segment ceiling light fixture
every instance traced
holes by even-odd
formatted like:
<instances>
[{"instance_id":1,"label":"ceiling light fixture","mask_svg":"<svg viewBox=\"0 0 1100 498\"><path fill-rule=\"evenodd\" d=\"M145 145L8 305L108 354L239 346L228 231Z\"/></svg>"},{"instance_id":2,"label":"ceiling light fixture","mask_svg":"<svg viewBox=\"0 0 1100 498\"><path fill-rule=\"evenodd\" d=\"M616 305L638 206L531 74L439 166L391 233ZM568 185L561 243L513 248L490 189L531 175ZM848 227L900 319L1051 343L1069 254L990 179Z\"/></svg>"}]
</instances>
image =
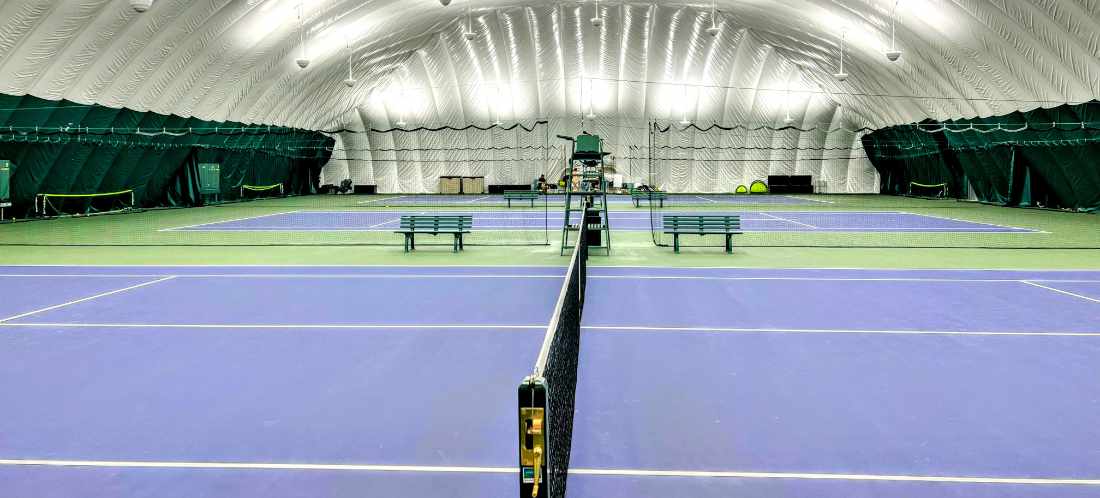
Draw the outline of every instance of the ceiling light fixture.
<instances>
[{"instance_id":1,"label":"ceiling light fixture","mask_svg":"<svg viewBox=\"0 0 1100 498\"><path fill-rule=\"evenodd\" d=\"M130 0L129 4L131 8L135 11L139 13L143 13L149 10L153 4L153 0Z\"/></svg>"},{"instance_id":2,"label":"ceiling light fixture","mask_svg":"<svg viewBox=\"0 0 1100 498\"><path fill-rule=\"evenodd\" d=\"M784 124L789 127L794 121L790 113L790 94L788 89L786 97L785 113Z\"/></svg>"},{"instance_id":3,"label":"ceiling light fixture","mask_svg":"<svg viewBox=\"0 0 1100 498\"><path fill-rule=\"evenodd\" d=\"M706 29L707 34L713 37L717 36L721 30L718 26L717 19L717 0L712 1L711 18L712 22L711 26Z\"/></svg>"},{"instance_id":4,"label":"ceiling light fixture","mask_svg":"<svg viewBox=\"0 0 1100 498\"><path fill-rule=\"evenodd\" d=\"M301 69L305 69L310 63L307 50L304 31L303 10L303 4L299 1L298 8L298 13L299 29L301 48L301 53L300 57L296 59L296 63Z\"/></svg>"},{"instance_id":5,"label":"ceiling light fixture","mask_svg":"<svg viewBox=\"0 0 1100 498\"><path fill-rule=\"evenodd\" d=\"M595 0L595 12L596 12L595 16L589 20L593 27L600 28L603 24L603 20L601 16L599 5L599 0Z\"/></svg>"},{"instance_id":6,"label":"ceiling light fixture","mask_svg":"<svg viewBox=\"0 0 1100 498\"><path fill-rule=\"evenodd\" d=\"M354 77L353 72L353 54L350 45L350 38L346 40L346 46L348 59L347 63L348 75L347 79L343 81L344 85L350 88L354 87L357 81Z\"/></svg>"},{"instance_id":7,"label":"ceiling light fixture","mask_svg":"<svg viewBox=\"0 0 1100 498\"><path fill-rule=\"evenodd\" d=\"M463 33L463 37L467 40L472 40L476 38L476 35L473 30L473 26L471 8L468 2L466 9L467 22Z\"/></svg>"},{"instance_id":8,"label":"ceiling light fixture","mask_svg":"<svg viewBox=\"0 0 1100 498\"><path fill-rule=\"evenodd\" d=\"M897 11L897 7L900 0L895 0L891 21L891 49L884 54L890 62L895 62L902 56L902 51L896 49L896 31Z\"/></svg>"},{"instance_id":9,"label":"ceiling light fixture","mask_svg":"<svg viewBox=\"0 0 1100 498\"><path fill-rule=\"evenodd\" d=\"M843 82L847 80L849 76L844 69L844 57L846 36L847 30L843 29L841 33L840 47L839 70L834 76L838 81Z\"/></svg>"}]
</instances>

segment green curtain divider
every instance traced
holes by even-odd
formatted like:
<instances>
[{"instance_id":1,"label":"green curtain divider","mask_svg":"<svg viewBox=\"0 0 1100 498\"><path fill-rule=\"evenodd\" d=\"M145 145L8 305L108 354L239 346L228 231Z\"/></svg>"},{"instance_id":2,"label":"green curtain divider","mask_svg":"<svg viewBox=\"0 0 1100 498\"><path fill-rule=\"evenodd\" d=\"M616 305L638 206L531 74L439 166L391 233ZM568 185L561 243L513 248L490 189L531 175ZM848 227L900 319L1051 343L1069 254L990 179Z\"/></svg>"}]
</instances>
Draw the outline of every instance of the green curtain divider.
<instances>
[{"instance_id":1,"label":"green curtain divider","mask_svg":"<svg viewBox=\"0 0 1100 498\"><path fill-rule=\"evenodd\" d=\"M256 126L232 122L212 122L192 118L21 96L0 94L0 159L10 161L14 166L10 186L14 214L25 217L32 214L35 195L39 193L81 194L134 189L138 207L193 206L203 202L198 193L196 166L200 162L221 163L221 199L236 199L242 184L283 184L287 194L314 194L322 165L328 161L335 140L319 132L281 127Z\"/></svg>"},{"instance_id":2,"label":"green curtain divider","mask_svg":"<svg viewBox=\"0 0 1100 498\"><path fill-rule=\"evenodd\" d=\"M928 184L947 183L952 197L966 198L968 181L978 201L1007 206L1035 206L1083 211L1100 211L1100 142L1100 100L1087 103L1013 113L1002 116L956 120L942 122L930 121L881 129L862 137L864 148L881 178L880 191L885 194L904 194L909 182Z\"/></svg>"}]
</instances>

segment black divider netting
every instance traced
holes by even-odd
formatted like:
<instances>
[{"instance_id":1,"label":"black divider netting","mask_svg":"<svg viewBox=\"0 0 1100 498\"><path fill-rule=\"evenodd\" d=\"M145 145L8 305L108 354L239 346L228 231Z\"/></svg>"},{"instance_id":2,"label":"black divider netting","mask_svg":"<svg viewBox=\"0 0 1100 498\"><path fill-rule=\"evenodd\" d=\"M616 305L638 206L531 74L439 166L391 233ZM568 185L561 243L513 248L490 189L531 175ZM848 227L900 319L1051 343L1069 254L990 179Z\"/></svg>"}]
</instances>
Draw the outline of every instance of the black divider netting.
<instances>
[{"instance_id":1,"label":"black divider netting","mask_svg":"<svg viewBox=\"0 0 1100 498\"><path fill-rule=\"evenodd\" d=\"M580 332L586 282L586 266L588 251L585 229L582 223L565 282L559 296L557 308L548 328L533 375L524 379L519 389L520 423L520 496L527 498L565 498L571 448L580 343ZM524 463L524 444L530 449L535 443L525 436L530 428L525 422L523 412L525 408L545 408L545 457L541 470L536 472L530 462Z\"/></svg>"},{"instance_id":2,"label":"black divider netting","mask_svg":"<svg viewBox=\"0 0 1100 498\"><path fill-rule=\"evenodd\" d=\"M257 127L227 135L202 135L184 130L128 135L130 142L103 144L105 158L137 156L134 161L177 164L148 182L96 184L98 190L135 189L91 196L71 194L83 185L71 186L72 175L62 175L48 182L19 183L40 177L26 161L16 165L12 188L16 217L36 220L5 230L0 245L71 246L194 246L241 247L276 246L405 246L402 219L471 216L473 225L462 235L463 246L547 246L562 227L563 194L556 188L563 171L564 145L549 142L549 127L545 120L527 124L382 130L347 132L339 148L325 135L267 134ZM416 250L449 250L455 242L456 231L425 229L414 234ZM197 165L220 163L218 181L202 183ZM231 152L220 151L221 141L233 142ZM129 213L134 215L84 217L104 213ZM51 219L75 214L84 219ZM272 140L268 146L247 141ZM0 136L0 145L11 138L11 134ZM80 139L90 139L86 129ZM206 140L217 142L208 149Z\"/></svg>"},{"instance_id":3,"label":"black divider netting","mask_svg":"<svg viewBox=\"0 0 1100 498\"><path fill-rule=\"evenodd\" d=\"M867 161L867 149L827 144L805 144L788 130L750 129L739 127L653 124L650 130L647 149L632 147L630 177L636 184L634 199L648 205L651 235L655 246L672 247L677 237L681 248L722 248L730 236L735 255L741 247L1070 249L1093 250L1100 247L1100 231L1094 229L1095 215L1077 212L1082 206L1062 209L1006 209L999 205L1042 207L1064 205L1049 198L1050 172L1023 164L1023 156L1004 153L1002 159L1015 159L1016 168L1009 167L994 179L973 176L952 166L952 161L972 166L981 162L968 156L985 152L966 149L940 158L950 164L933 168L887 146L896 144L863 141L876 152L878 176L850 166ZM669 215L696 217L699 226L670 228L664 224ZM989 205L981 190L996 182L992 197L995 205ZM782 178L809 177L807 183L779 183ZM945 174L929 174L929 167ZM960 133L948 133L948 137L959 138Z\"/></svg>"}]
</instances>

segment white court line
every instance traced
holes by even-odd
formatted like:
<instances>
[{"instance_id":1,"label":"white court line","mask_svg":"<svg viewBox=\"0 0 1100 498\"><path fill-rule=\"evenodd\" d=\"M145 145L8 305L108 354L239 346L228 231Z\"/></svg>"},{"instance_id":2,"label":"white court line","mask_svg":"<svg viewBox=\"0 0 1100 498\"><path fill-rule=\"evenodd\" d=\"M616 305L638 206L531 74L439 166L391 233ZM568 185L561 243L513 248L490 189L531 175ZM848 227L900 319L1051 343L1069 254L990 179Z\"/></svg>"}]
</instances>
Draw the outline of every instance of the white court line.
<instances>
[{"instance_id":1,"label":"white court line","mask_svg":"<svg viewBox=\"0 0 1100 498\"><path fill-rule=\"evenodd\" d=\"M478 202L478 201L486 199L492 197L491 195L487 195L482 197L476 198L472 200L464 202L470 204Z\"/></svg>"},{"instance_id":2,"label":"white court line","mask_svg":"<svg viewBox=\"0 0 1100 498\"><path fill-rule=\"evenodd\" d=\"M202 226L243 221L268 217L284 215L297 213L303 210L294 210L292 211L279 212L270 214L223 220L217 220L191 225L168 228L158 229L159 232L183 230L189 228L202 227Z\"/></svg>"},{"instance_id":3,"label":"white court line","mask_svg":"<svg viewBox=\"0 0 1100 498\"><path fill-rule=\"evenodd\" d=\"M694 196L696 197L703 200L708 202L717 204L719 202L702 196Z\"/></svg>"},{"instance_id":4,"label":"white court line","mask_svg":"<svg viewBox=\"0 0 1100 498\"><path fill-rule=\"evenodd\" d=\"M924 232L981 233L1024 234L1042 233L1028 230L1016 231L1009 231L993 227L985 228L933 228L911 227L879 227L875 228L861 227L833 227L827 228L807 226L815 231L822 232L859 232L863 231L879 233L902 232ZM310 226L294 226L290 227L226 228L211 227L180 231L201 232L268 232L275 231L308 233L313 232L377 232L386 231L386 228L329 228ZM472 227L476 231L520 231L543 230L543 226L535 225L518 225L476 225ZM803 232L807 230L777 228L773 229L745 229L746 233L770 233ZM648 227L612 228L616 231L649 231ZM780 220L760 219L746 220L742 221L778 221ZM531 221L540 221L540 219L531 219ZM797 222L791 221L791 223L802 224Z\"/></svg>"},{"instance_id":5,"label":"white court line","mask_svg":"<svg viewBox=\"0 0 1100 498\"><path fill-rule=\"evenodd\" d=\"M992 279L943 278L895 277L791 277L773 276L751 277L739 277L735 276L725 277L682 275L654 276L650 275L587 275L591 279L626 279L649 280L679 280L752 281L807 281L840 282L848 281L861 282L942 282L1009 283L1028 282L1018 279ZM1059 280L1055 279L1028 279L1034 282L1098 283L1100 280L1076 279Z\"/></svg>"},{"instance_id":6,"label":"white court line","mask_svg":"<svg viewBox=\"0 0 1100 498\"><path fill-rule=\"evenodd\" d=\"M605 476L672 477L727 478L780 479L829 480L856 481L934 482L943 483L1059 485L1086 485L1091 486L1100 485L1100 479L1035 478L987 477L956 476L900 475L856 474L767 472L711 471L619 469L580 469L569 469L570 474Z\"/></svg>"},{"instance_id":7,"label":"white court line","mask_svg":"<svg viewBox=\"0 0 1100 498\"><path fill-rule=\"evenodd\" d=\"M526 268L543 269L554 268L564 270L565 266L555 265L513 265L509 264L495 265L488 264L468 265L410 264L246 264L50 264L16 263L14 264L0 264L0 269L7 268L437 268L460 269L483 268ZM609 269L636 268L682 271L699 270L743 270L784 272L806 270L836 270L860 272L936 272L940 271L963 272L1014 272L1091 273L1100 274L1100 270L1093 268L942 268L928 267L910 268L888 267L780 267L738 266L663 266L641 265L613 265L589 264L592 268Z\"/></svg>"},{"instance_id":8,"label":"white court line","mask_svg":"<svg viewBox=\"0 0 1100 498\"><path fill-rule=\"evenodd\" d=\"M818 228L816 226L784 218L773 215L767 212L759 211L758 213L762 215L773 219L795 224L804 226L813 229L817 230Z\"/></svg>"},{"instance_id":9,"label":"white court line","mask_svg":"<svg viewBox=\"0 0 1100 498\"><path fill-rule=\"evenodd\" d=\"M1100 275L1100 271L1095 268L945 268L922 267L910 268L886 267L770 267L748 266L665 266L643 265L607 265L590 262L589 267L603 269L625 269L632 268L680 271L705 270L745 270L771 272L820 271L882 272L926 272L931 273L943 271L952 272L1030 273L1087 273ZM6 265L10 266L42 266L71 267L78 268L82 265ZM130 265L102 265L108 267L133 267ZM97 268L100 265L85 265ZM1028 279L1035 281L1043 281L1039 279ZM414 267L417 265L406 265Z\"/></svg>"},{"instance_id":10,"label":"white court line","mask_svg":"<svg viewBox=\"0 0 1100 498\"><path fill-rule=\"evenodd\" d=\"M374 278L395 279L410 278L414 279L429 278L523 279L529 278L536 279L562 279L565 275L543 274L394 274L296 274L260 273L256 274L240 273L228 273L220 274L212 273L210 274L189 274L173 275L177 278L289 278L316 279L365 279ZM166 276L162 274L4 274L0 273L0 277L47 278L59 277L66 278L153 278ZM1090 280L1051 280L1066 282L1094 282Z\"/></svg>"},{"instance_id":11,"label":"white court line","mask_svg":"<svg viewBox=\"0 0 1100 498\"><path fill-rule=\"evenodd\" d=\"M485 329L492 330L527 329L546 330L546 324L526 325L475 325L463 324L421 325L399 324L395 325L385 324L160 324L138 323L7 323L0 321L0 327L37 328L133 328L188 329L329 329L337 330L402 329Z\"/></svg>"},{"instance_id":12,"label":"white court line","mask_svg":"<svg viewBox=\"0 0 1100 498\"><path fill-rule=\"evenodd\" d=\"M688 332L751 334L851 334L886 335L936 335L959 336L979 336L1060 337L1100 337L1100 331L1094 332L1017 332L983 331L882 330L856 329L808 329L786 328L738 328L716 327L663 327L641 326L583 326L583 330L622 332Z\"/></svg>"},{"instance_id":13,"label":"white court line","mask_svg":"<svg viewBox=\"0 0 1100 498\"><path fill-rule=\"evenodd\" d=\"M977 278L915 277L782 277L778 276L748 277L714 277L702 275L588 275L589 278L637 280L736 280L849 281L929 281L933 283L1032 283L1040 282L1050 284L1100 284L1100 277L1094 279L1082 278L1031 278L1024 280L1017 278ZM292 278L323 279L388 278L392 279L409 278L541 278L560 279L565 275L511 274L488 275L468 274L354 274L350 275L334 274L186 274L174 276L178 278ZM166 276L163 274L0 274L0 278L8 277L17 278L154 278ZM614 266L604 266L600 268L617 268ZM628 265L620 268L633 268Z\"/></svg>"},{"instance_id":14,"label":"white court line","mask_svg":"<svg viewBox=\"0 0 1100 498\"><path fill-rule=\"evenodd\" d=\"M1008 234L1021 234L1044 233L1032 230L1024 229L1013 230L995 227L958 227L954 228L938 227L891 227L813 227L815 231L826 232L857 232L864 231L881 233L900 232L940 232L963 233L985 233ZM745 230L748 232L770 232L797 231L795 230L768 229L763 230ZM792 220L784 220L794 223L799 223ZM965 249L965 247L960 247L960 249Z\"/></svg>"},{"instance_id":15,"label":"white court line","mask_svg":"<svg viewBox=\"0 0 1100 498\"><path fill-rule=\"evenodd\" d=\"M518 473L517 467L436 466L402 465L338 464L282 463L228 462L168 461L51 460L39 459L0 459L0 466L90 467L107 468L161 468L186 469L328 471L448 473L498 474ZM725 478L875 481L1033 485L1100 485L1100 479L1037 478L911 475L769 472L711 471L630 469L602 469L570 468L569 473L580 475L605 476Z\"/></svg>"},{"instance_id":16,"label":"white court line","mask_svg":"<svg viewBox=\"0 0 1100 498\"><path fill-rule=\"evenodd\" d=\"M389 219L385 221L365 227L366 229L370 229L379 227L383 225L394 223L399 223L400 221L400 217Z\"/></svg>"},{"instance_id":17,"label":"white court line","mask_svg":"<svg viewBox=\"0 0 1100 498\"><path fill-rule=\"evenodd\" d=\"M0 323L0 328L99 328L122 329L240 329L244 330L267 329L367 330L404 329L461 330L546 330L546 324L516 325L464 325L446 324L439 325L379 324L170 324L142 323ZM625 325L621 326L582 326L583 330L600 332L651 333L663 332L680 333L776 334L829 334L979 336L1031 337L1100 337L1100 332L1015 332L981 331L833 329L760 328L694 327L658 327Z\"/></svg>"},{"instance_id":18,"label":"white court line","mask_svg":"<svg viewBox=\"0 0 1100 498\"><path fill-rule=\"evenodd\" d=\"M1016 278L982 278L906 277L722 277L711 277L700 275L588 275L588 278L655 280L770 280L819 281L927 281L951 283L1018 283L1023 280ZM350 275L332 274L185 274L174 276L178 278L314 278L319 279L374 278L549 278L561 279L565 275L510 275L506 274L494 275L460 274L354 274ZM23 278L153 278L166 276L163 274L0 274L0 278L8 277ZM1030 278L1025 281L1039 281L1050 284L1100 284L1100 277L1095 279L1081 278ZM600 268L617 268L614 266L603 266ZM626 265L620 268L631 268Z\"/></svg>"},{"instance_id":19,"label":"white court line","mask_svg":"<svg viewBox=\"0 0 1100 498\"><path fill-rule=\"evenodd\" d=\"M9 321L68 306L119 293L143 287L176 278L173 274L165 277L119 289L114 290L63 303L0 319L0 324L4 324Z\"/></svg>"},{"instance_id":20,"label":"white court line","mask_svg":"<svg viewBox=\"0 0 1100 498\"><path fill-rule=\"evenodd\" d=\"M407 195L399 195L399 196L380 198L382 199L377 199L365 201L358 201L357 204L368 204L377 202L381 202L393 200L408 197Z\"/></svg>"},{"instance_id":21,"label":"white court line","mask_svg":"<svg viewBox=\"0 0 1100 498\"><path fill-rule=\"evenodd\" d=\"M288 232L311 233L352 232L385 232L390 228L382 227L370 229L365 227L353 229L339 228L307 227L298 226L292 227L252 228L243 229L235 228L220 228L216 227L181 230L191 232L239 232L243 233L256 232ZM540 225L505 225L500 226L473 226L474 231L541 231L545 229ZM649 230L647 228L640 227L632 230L637 231ZM295 246L291 242L288 246ZM326 244L330 245L340 245L338 244Z\"/></svg>"},{"instance_id":22,"label":"white court line","mask_svg":"<svg viewBox=\"0 0 1100 498\"><path fill-rule=\"evenodd\" d=\"M905 211L896 211L896 213L914 216L923 217L953 221L975 225L981 225L1000 228L1003 229L1015 230L1027 232L1036 232L1049 233L1034 229L1002 225L991 223L982 222L962 219L928 214L922 214Z\"/></svg>"},{"instance_id":23,"label":"white court line","mask_svg":"<svg viewBox=\"0 0 1100 498\"><path fill-rule=\"evenodd\" d=\"M784 195L784 197L812 202L822 203L827 204L834 204L834 201L830 201L818 199L807 198L799 196Z\"/></svg>"},{"instance_id":24,"label":"white court line","mask_svg":"<svg viewBox=\"0 0 1100 498\"><path fill-rule=\"evenodd\" d=\"M1097 299L1067 291L1034 283L1038 280L1021 280L1020 282L1025 284L1059 293L1096 303L1100 303L1100 299Z\"/></svg>"},{"instance_id":25,"label":"white court line","mask_svg":"<svg viewBox=\"0 0 1100 498\"><path fill-rule=\"evenodd\" d=\"M347 471L402 472L467 473L517 473L519 468L505 467L429 466L399 465L336 464L276 463L256 463L242 462L128 461L68 460L10 459L0 459L0 466L31 466L76 467L129 468L219 469L252 470L306 470Z\"/></svg>"}]
</instances>

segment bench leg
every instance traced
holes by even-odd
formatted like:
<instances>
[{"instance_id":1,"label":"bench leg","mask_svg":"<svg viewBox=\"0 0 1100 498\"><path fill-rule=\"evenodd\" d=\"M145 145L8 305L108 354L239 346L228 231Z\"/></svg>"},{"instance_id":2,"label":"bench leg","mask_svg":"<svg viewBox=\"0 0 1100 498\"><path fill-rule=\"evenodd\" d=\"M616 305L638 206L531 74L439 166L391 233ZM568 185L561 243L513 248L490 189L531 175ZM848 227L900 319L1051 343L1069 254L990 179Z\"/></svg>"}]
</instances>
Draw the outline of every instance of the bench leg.
<instances>
[{"instance_id":1,"label":"bench leg","mask_svg":"<svg viewBox=\"0 0 1100 498\"><path fill-rule=\"evenodd\" d=\"M673 233L674 241L674 253L680 253L679 235L680 234L676 233L674 235Z\"/></svg>"},{"instance_id":2,"label":"bench leg","mask_svg":"<svg viewBox=\"0 0 1100 498\"><path fill-rule=\"evenodd\" d=\"M453 252L457 253L459 250L459 242L460 238L459 234L455 234L453 242Z\"/></svg>"},{"instance_id":3,"label":"bench leg","mask_svg":"<svg viewBox=\"0 0 1100 498\"><path fill-rule=\"evenodd\" d=\"M510 208L511 206L511 199L507 199L507 207Z\"/></svg>"},{"instance_id":4,"label":"bench leg","mask_svg":"<svg viewBox=\"0 0 1100 498\"><path fill-rule=\"evenodd\" d=\"M535 207L535 199L530 199L530 204L532 208Z\"/></svg>"},{"instance_id":5,"label":"bench leg","mask_svg":"<svg viewBox=\"0 0 1100 498\"><path fill-rule=\"evenodd\" d=\"M459 250L464 250L464 235L462 234L458 234L458 238Z\"/></svg>"},{"instance_id":6,"label":"bench leg","mask_svg":"<svg viewBox=\"0 0 1100 498\"><path fill-rule=\"evenodd\" d=\"M664 199L660 199L659 202L659 207L662 208L663 208L663 203Z\"/></svg>"},{"instance_id":7,"label":"bench leg","mask_svg":"<svg viewBox=\"0 0 1100 498\"><path fill-rule=\"evenodd\" d=\"M634 199L633 202L633 203L636 208L640 207L640 202L638 199Z\"/></svg>"},{"instance_id":8,"label":"bench leg","mask_svg":"<svg viewBox=\"0 0 1100 498\"><path fill-rule=\"evenodd\" d=\"M732 254L732 234L726 234L725 237L726 249L726 253L728 254Z\"/></svg>"}]
</instances>

